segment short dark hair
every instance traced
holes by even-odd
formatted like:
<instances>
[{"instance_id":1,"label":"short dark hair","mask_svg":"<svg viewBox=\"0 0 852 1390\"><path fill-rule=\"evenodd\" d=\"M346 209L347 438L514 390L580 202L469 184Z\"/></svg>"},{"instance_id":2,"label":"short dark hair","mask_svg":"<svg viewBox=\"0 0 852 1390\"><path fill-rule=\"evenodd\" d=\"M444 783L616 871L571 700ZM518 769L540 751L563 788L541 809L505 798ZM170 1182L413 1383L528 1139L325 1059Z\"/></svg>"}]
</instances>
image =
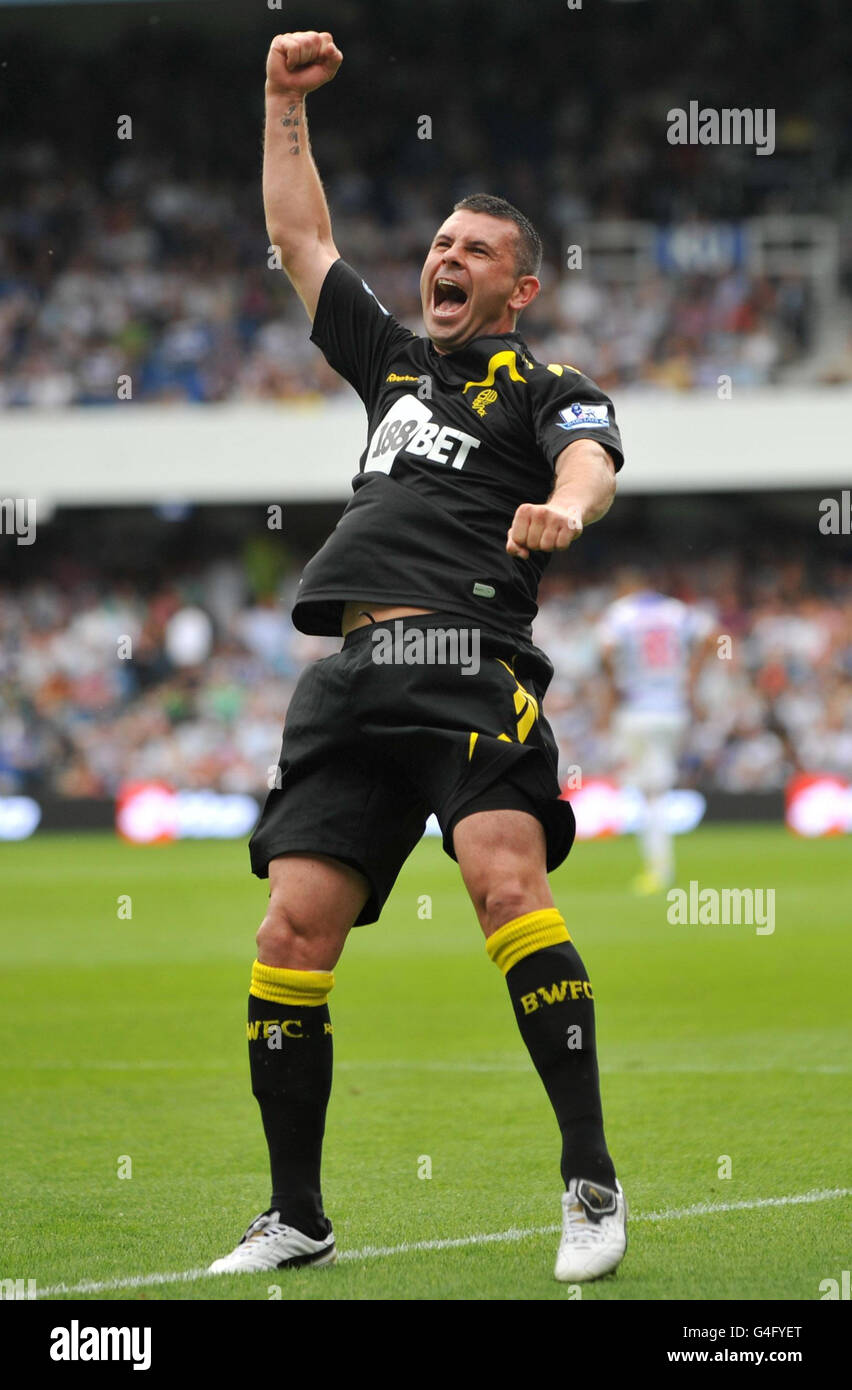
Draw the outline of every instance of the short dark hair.
<instances>
[{"instance_id":1,"label":"short dark hair","mask_svg":"<svg viewBox=\"0 0 852 1390\"><path fill-rule=\"evenodd\" d=\"M540 236L531 222L522 212L502 197L483 193L474 193L455 203L453 211L466 210L512 221L518 229L516 247L516 270L518 276L532 275L537 276L540 270L542 261L542 245Z\"/></svg>"}]
</instances>

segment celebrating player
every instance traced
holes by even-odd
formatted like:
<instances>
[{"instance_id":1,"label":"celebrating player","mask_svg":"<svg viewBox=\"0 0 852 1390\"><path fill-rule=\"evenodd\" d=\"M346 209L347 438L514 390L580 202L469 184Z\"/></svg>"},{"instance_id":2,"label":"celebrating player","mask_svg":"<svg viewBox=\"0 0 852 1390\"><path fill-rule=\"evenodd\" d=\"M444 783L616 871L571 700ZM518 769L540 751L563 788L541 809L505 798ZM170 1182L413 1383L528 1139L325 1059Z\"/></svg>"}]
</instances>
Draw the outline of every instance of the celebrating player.
<instances>
[{"instance_id":1,"label":"celebrating player","mask_svg":"<svg viewBox=\"0 0 852 1390\"><path fill-rule=\"evenodd\" d=\"M571 806L559 796L556 744L540 708L553 668L530 640L539 580L552 552L565 549L610 508L623 452L611 401L574 368L536 362L514 325L539 290L540 239L524 215L502 199L479 193L461 200L437 231L424 261L420 287L426 338L403 328L338 252L306 130L305 97L334 77L343 57L329 33L287 33L273 39L267 62L264 197L269 235L313 325L311 339L358 392L368 412L368 441L351 498L335 530L304 570L292 618L305 633L344 635L342 650L304 671L288 709L280 760L280 785L271 791L250 845L253 872L270 880L269 906L257 937L248 1012L250 1068L270 1153L273 1197L233 1252L210 1266L217 1273L334 1262L336 1242L320 1196L321 1151L332 1076L332 1030L327 1001L348 931L376 920L430 813L438 815L446 852L457 861L485 937L486 951L505 977L519 1029L550 1098L562 1136L563 1230L554 1272L559 1280L584 1281L614 1270L626 1248L626 1208L604 1136L596 1054L593 987L549 889L547 874L566 859L575 833ZM477 665L429 661L429 651L462 649L478 652ZM378 660L391 640L405 647L402 660Z\"/></svg>"}]
</instances>

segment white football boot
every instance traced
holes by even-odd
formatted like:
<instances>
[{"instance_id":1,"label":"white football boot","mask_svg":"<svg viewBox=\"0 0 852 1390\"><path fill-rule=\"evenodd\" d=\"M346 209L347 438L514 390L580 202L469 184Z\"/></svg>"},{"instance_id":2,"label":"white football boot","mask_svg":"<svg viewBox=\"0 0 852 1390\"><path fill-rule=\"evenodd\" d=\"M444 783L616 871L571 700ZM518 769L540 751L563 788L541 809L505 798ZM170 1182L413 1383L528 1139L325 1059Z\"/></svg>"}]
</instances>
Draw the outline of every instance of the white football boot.
<instances>
[{"instance_id":1,"label":"white football boot","mask_svg":"<svg viewBox=\"0 0 852 1390\"><path fill-rule=\"evenodd\" d=\"M615 1189L577 1178L571 1180L562 1198L563 1229L555 1266L555 1278L561 1282L578 1283L595 1279L614 1270L624 1256L627 1242L627 1206L622 1189L616 1179Z\"/></svg>"},{"instance_id":2,"label":"white football boot","mask_svg":"<svg viewBox=\"0 0 852 1390\"><path fill-rule=\"evenodd\" d=\"M248 1228L237 1247L229 1254L213 1262L207 1271L213 1274L250 1273L314 1265L319 1266L333 1264L338 1259L332 1231L322 1240L314 1240L295 1229L280 1222L280 1212L271 1209L257 1217Z\"/></svg>"}]
</instances>

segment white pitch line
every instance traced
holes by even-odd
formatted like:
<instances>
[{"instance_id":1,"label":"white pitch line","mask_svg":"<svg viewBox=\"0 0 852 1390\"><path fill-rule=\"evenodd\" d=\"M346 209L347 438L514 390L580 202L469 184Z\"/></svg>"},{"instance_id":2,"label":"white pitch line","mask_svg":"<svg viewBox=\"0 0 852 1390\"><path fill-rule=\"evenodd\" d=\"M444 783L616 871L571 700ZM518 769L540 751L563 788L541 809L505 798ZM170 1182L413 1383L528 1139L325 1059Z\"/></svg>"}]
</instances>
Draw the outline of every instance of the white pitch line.
<instances>
[{"instance_id":1,"label":"white pitch line","mask_svg":"<svg viewBox=\"0 0 852 1390\"><path fill-rule=\"evenodd\" d=\"M185 1059L100 1059L76 1062L67 1059L22 1061L18 1063L0 1058L0 1070L58 1070L123 1072L169 1070L216 1072L233 1072L232 1063L226 1060L210 1062ZM600 1068L602 1074L634 1077L655 1075L690 1074L715 1076L764 1073L847 1074L851 1067L843 1064L788 1065L775 1063L724 1064L715 1067L687 1062L677 1064L620 1067L616 1065L605 1065ZM533 1072L532 1064L525 1059L513 1058L504 1062L475 1062L372 1060L362 1062L351 1060L338 1061L335 1065L335 1072L358 1072L368 1070L408 1072L525 1074Z\"/></svg>"},{"instance_id":2,"label":"white pitch line","mask_svg":"<svg viewBox=\"0 0 852 1390\"><path fill-rule=\"evenodd\" d=\"M630 1220L656 1222L710 1214L814 1203L852 1196L852 1189L840 1188L817 1190L808 1193L716 1204L710 1203L700 1203L687 1207L669 1211L641 1213L636 1215L630 1215Z\"/></svg>"},{"instance_id":3,"label":"white pitch line","mask_svg":"<svg viewBox=\"0 0 852 1390\"><path fill-rule=\"evenodd\" d=\"M520 1229L510 1228L501 1232L475 1234L463 1237L408 1242L386 1247L366 1246L356 1250L346 1250L340 1253L339 1261L354 1261L393 1257L402 1254L426 1252L513 1242L555 1233L562 1228L559 1224ZM703 1203L667 1211L630 1214L630 1222L659 1222L720 1213L816 1203L852 1196L852 1188L813 1190L807 1193L715 1204ZM108 1281L86 1281L73 1285L57 1284L38 1291L38 1298L43 1299L65 1294L97 1293L149 1286L158 1286L191 1282L202 1277L219 1278L203 1268L186 1271L134 1276ZM273 1276L279 1271L267 1271Z\"/></svg>"}]
</instances>

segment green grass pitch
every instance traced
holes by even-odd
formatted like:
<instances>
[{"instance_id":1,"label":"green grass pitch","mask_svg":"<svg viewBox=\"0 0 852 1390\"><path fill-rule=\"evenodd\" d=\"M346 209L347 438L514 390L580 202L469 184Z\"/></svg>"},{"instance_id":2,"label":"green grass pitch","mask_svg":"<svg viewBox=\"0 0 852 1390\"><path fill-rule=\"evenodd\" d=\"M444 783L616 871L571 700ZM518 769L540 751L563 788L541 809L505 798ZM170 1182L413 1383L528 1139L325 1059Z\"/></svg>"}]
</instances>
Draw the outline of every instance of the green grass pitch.
<instances>
[{"instance_id":1,"label":"green grass pitch","mask_svg":"<svg viewBox=\"0 0 852 1390\"><path fill-rule=\"evenodd\" d=\"M249 1090L244 1019L249 970L266 888L248 875L245 845L196 843L136 849L105 836L46 836L2 848L2 1144L3 1278L35 1278L41 1297L235 1299L295 1299L566 1299L571 1292L551 1279L559 1216L558 1132L517 1032L502 978L489 961L456 869L433 840L424 842L406 865L380 925L354 931L338 969L332 1003L337 1069L327 1131L323 1191L343 1258L331 1269L121 1286L132 1277L197 1270L231 1248L268 1199L267 1159L257 1108ZM776 932L759 937L751 926L669 926L664 898L634 899L627 888L637 860L631 840L580 844L551 882L595 987L607 1135L631 1209L628 1254L616 1275L582 1289L584 1300L820 1299L819 1283L848 1267L848 1196L780 1205L755 1205L768 1199L831 1192L848 1187L848 841L798 841L779 827L706 827L678 844L678 883L775 889ZM118 917L120 895L131 897L132 918ZM417 916L428 893L432 919ZM81 1296L78 1284L104 1285Z\"/></svg>"}]
</instances>

